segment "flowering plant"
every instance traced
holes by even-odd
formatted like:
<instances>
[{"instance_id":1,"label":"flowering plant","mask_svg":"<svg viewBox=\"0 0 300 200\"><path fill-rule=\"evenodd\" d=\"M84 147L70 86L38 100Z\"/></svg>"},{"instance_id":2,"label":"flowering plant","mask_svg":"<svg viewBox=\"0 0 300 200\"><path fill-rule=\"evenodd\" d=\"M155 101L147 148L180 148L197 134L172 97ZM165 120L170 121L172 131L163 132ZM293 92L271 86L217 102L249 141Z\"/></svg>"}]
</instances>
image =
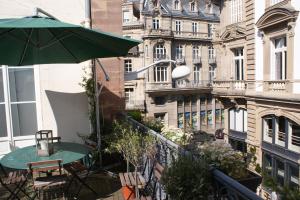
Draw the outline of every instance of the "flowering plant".
<instances>
[{"instance_id":1,"label":"flowering plant","mask_svg":"<svg viewBox=\"0 0 300 200\"><path fill-rule=\"evenodd\" d=\"M187 145L192 138L193 134L193 132L191 131L184 131L183 129L177 128L170 128L166 126L162 128L162 130L161 134L163 135L170 140L178 144L183 145Z\"/></svg>"},{"instance_id":2,"label":"flowering plant","mask_svg":"<svg viewBox=\"0 0 300 200\"><path fill-rule=\"evenodd\" d=\"M225 142L218 141L215 141L211 142L207 142L199 146L198 145L198 150L200 150L200 154L208 163L213 165L235 179L239 179L244 178L248 176L247 164L246 160L244 156L241 152L233 150L230 144L225 143Z\"/></svg>"}]
</instances>

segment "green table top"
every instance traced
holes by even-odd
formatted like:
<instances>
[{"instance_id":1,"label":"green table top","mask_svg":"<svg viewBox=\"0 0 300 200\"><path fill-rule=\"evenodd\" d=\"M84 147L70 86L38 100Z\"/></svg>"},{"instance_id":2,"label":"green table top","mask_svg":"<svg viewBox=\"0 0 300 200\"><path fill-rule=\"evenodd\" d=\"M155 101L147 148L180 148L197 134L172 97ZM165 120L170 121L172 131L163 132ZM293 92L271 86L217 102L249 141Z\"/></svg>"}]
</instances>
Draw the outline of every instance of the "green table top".
<instances>
[{"instance_id":1,"label":"green table top","mask_svg":"<svg viewBox=\"0 0 300 200\"><path fill-rule=\"evenodd\" d=\"M70 163L83 158L89 153L90 149L84 145L76 143L60 142L58 142L53 144L54 149L54 153L51 155L47 157L42 157L37 155L36 150L36 146L30 146L18 149L5 155L0 161L1 164L5 167L15 169L28 169L27 164L29 162L33 162L47 160L53 160L60 159L64 162L62 163L65 164Z\"/></svg>"}]
</instances>

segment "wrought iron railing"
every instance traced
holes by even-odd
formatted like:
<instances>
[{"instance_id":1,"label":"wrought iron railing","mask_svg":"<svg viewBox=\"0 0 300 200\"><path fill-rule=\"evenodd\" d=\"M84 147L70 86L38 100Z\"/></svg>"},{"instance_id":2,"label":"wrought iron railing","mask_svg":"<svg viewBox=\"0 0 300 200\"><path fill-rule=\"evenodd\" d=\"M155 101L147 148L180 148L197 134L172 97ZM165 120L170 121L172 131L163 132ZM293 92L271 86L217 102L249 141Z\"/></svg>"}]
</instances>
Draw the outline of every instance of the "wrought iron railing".
<instances>
[{"instance_id":1,"label":"wrought iron railing","mask_svg":"<svg viewBox=\"0 0 300 200\"><path fill-rule=\"evenodd\" d=\"M213 186L214 190L209 199L214 200L263 200L249 189L238 182L217 169L213 169L212 172L214 180ZM162 135L150 129L144 125L127 116L125 116L128 123L135 128L144 133L153 135L157 141L157 146L158 150L157 159L164 167L168 167L177 156L182 155L191 155L191 153L175 143L169 140ZM157 182L156 187L155 196L157 200L169 199L162 186ZM147 180L151 174L150 174L152 164L150 160L146 164L145 176Z\"/></svg>"}]
</instances>

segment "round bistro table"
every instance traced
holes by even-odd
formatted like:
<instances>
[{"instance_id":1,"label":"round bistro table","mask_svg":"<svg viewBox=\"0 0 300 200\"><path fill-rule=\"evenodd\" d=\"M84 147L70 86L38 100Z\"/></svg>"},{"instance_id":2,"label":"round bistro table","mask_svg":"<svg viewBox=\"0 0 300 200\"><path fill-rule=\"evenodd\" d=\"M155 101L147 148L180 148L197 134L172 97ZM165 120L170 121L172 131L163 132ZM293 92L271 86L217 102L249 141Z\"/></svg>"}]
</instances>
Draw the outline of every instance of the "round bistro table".
<instances>
[{"instance_id":1,"label":"round bistro table","mask_svg":"<svg viewBox=\"0 0 300 200\"><path fill-rule=\"evenodd\" d=\"M60 159L62 160L62 164L65 164L73 162L84 158L90 151L90 150L87 146L80 144L76 143L62 142L56 142L58 143L53 143L53 145L54 153L49 156L38 156L36 150L36 146L30 146L18 149L7 154L0 160L0 163L5 167L13 169L28 169L27 163L48 160L55 160Z\"/></svg>"}]
</instances>

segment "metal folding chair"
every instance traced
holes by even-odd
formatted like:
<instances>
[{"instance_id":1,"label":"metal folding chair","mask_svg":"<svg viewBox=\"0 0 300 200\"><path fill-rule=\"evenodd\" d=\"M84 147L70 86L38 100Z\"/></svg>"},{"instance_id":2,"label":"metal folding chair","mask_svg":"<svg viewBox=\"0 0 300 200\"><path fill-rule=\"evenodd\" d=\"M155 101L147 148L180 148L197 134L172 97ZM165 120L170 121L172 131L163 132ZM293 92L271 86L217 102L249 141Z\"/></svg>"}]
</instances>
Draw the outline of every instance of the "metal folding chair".
<instances>
[{"instance_id":1,"label":"metal folding chair","mask_svg":"<svg viewBox=\"0 0 300 200\"><path fill-rule=\"evenodd\" d=\"M68 191L74 181L76 181L79 183L79 187L77 188L77 192L75 195L77 198L83 186L87 188L96 195L98 195L98 193L86 183L87 178L91 175L93 167L95 167L95 164L98 158L94 158L92 154L90 153L87 158L87 163L83 164L83 161L78 161L67 164L63 166L66 171L72 175L72 177L69 184L67 188ZM85 145L92 150L91 151L91 152L96 150L97 144L94 142L88 139L85 140Z\"/></svg>"},{"instance_id":2,"label":"metal folding chair","mask_svg":"<svg viewBox=\"0 0 300 200\"><path fill-rule=\"evenodd\" d=\"M10 193L10 195L7 200L12 199L20 199L18 196L19 192L21 192L31 199L31 198L27 193L24 188L26 183L27 183L27 178L28 174L26 170L14 171L7 173L3 166L0 163L0 168L2 172L4 175L4 177L0 177L0 182L3 187Z\"/></svg>"}]
</instances>

